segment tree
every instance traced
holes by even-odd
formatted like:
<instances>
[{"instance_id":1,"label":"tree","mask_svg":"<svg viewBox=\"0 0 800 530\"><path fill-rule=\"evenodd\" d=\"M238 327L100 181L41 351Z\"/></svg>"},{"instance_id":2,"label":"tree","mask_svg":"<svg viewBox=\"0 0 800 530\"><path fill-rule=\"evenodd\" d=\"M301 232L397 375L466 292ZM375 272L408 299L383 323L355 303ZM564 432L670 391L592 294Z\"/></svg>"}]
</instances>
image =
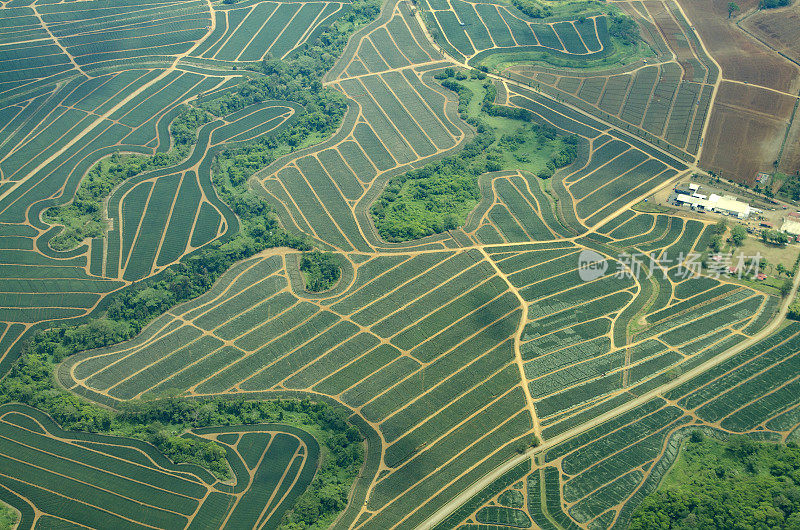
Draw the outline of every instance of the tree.
<instances>
[{"instance_id":1,"label":"tree","mask_svg":"<svg viewBox=\"0 0 800 530\"><path fill-rule=\"evenodd\" d=\"M720 252L722 248L722 241L721 236L718 234L712 237L709 243L709 247L715 252Z\"/></svg>"},{"instance_id":2,"label":"tree","mask_svg":"<svg viewBox=\"0 0 800 530\"><path fill-rule=\"evenodd\" d=\"M781 294L782 298L788 296L792 289L792 280L787 278L786 277L780 286L779 290Z\"/></svg>"},{"instance_id":3,"label":"tree","mask_svg":"<svg viewBox=\"0 0 800 530\"><path fill-rule=\"evenodd\" d=\"M300 269L305 275L307 289L312 292L320 292L329 289L338 282L341 274L341 262L339 258L336 254L314 250L313 252L303 252L300 262Z\"/></svg>"},{"instance_id":4,"label":"tree","mask_svg":"<svg viewBox=\"0 0 800 530\"><path fill-rule=\"evenodd\" d=\"M761 231L760 236L763 242L783 247L789 242L789 237L784 233L777 230L765 230L767 229Z\"/></svg>"},{"instance_id":5,"label":"tree","mask_svg":"<svg viewBox=\"0 0 800 530\"><path fill-rule=\"evenodd\" d=\"M794 320L800 320L800 302L796 298L789 307L787 317Z\"/></svg>"},{"instance_id":6,"label":"tree","mask_svg":"<svg viewBox=\"0 0 800 530\"><path fill-rule=\"evenodd\" d=\"M739 224L733 227L731 231L730 239L733 244L738 247L743 244L747 237L747 232L744 226Z\"/></svg>"},{"instance_id":7,"label":"tree","mask_svg":"<svg viewBox=\"0 0 800 530\"><path fill-rule=\"evenodd\" d=\"M727 7L728 11L728 18L732 17L733 13L741 11L740 10L740 8L736 2L730 1L732 2L729 2Z\"/></svg>"},{"instance_id":8,"label":"tree","mask_svg":"<svg viewBox=\"0 0 800 530\"><path fill-rule=\"evenodd\" d=\"M630 525L630 529L689 528L718 529L740 528L759 529L795 529L800 521L800 489L797 484L798 459L800 451L796 446L758 442L743 436L731 436L727 443L721 443L710 437L692 436L690 443L684 445L679 456L681 472L668 475L657 491L646 497L634 513Z\"/></svg>"},{"instance_id":9,"label":"tree","mask_svg":"<svg viewBox=\"0 0 800 530\"><path fill-rule=\"evenodd\" d=\"M759 8L764 9L772 9L789 5L790 0L762 0L759 4Z\"/></svg>"}]
</instances>

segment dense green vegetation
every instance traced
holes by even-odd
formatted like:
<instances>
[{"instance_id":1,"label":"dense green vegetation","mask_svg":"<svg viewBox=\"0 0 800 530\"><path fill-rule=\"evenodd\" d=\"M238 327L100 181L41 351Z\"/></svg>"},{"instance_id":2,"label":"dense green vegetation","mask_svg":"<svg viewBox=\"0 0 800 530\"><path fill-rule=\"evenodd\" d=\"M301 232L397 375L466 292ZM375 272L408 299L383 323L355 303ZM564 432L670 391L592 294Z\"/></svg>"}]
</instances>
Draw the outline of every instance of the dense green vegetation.
<instances>
[{"instance_id":1,"label":"dense green vegetation","mask_svg":"<svg viewBox=\"0 0 800 530\"><path fill-rule=\"evenodd\" d=\"M796 528L800 527L800 448L793 444L788 445L756 442L745 436L730 436L726 442L721 442L696 432L684 446L676 462L665 477L659 489L645 500L632 516L631 529L701 528L735 529Z\"/></svg>"},{"instance_id":2,"label":"dense green vegetation","mask_svg":"<svg viewBox=\"0 0 800 530\"><path fill-rule=\"evenodd\" d=\"M14 528L18 521L19 517L16 511L9 506L4 503L0 502L0 530L4 530Z\"/></svg>"},{"instance_id":3,"label":"dense green vegetation","mask_svg":"<svg viewBox=\"0 0 800 530\"><path fill-rule=\"evenodd\" d=\"M337 283L341 275L341 262L337 254L315 251L303 253L300 262L300 270L303 272L306 284L306 289L312 292L321 292L329 289Z\"/></svg>"},{"instance_id":4,"label":"dense green vegetation","mask_svg":"<svg viewBox=\"0 0 800 530\"><path fill-rule=\"evenodd\" d=\"M627 46L633 45L641 39L638 26L632 18L622 15L612 14L609 18L608 26L609 34L623 44Z\"/></svg>"},{"instance_id":5,"label":"dense green vegetation","mask_svg":"<svg viewBox=\"0 0 800 530\"><path fill-rule=\"evenodd\" d=\"M791 3L791 0L761 0L759 3L759 8L766 9L770 9L787 6Z\"/></svg>"},{"instance_id":6,"label":"dense green vegetation","mask_svg":"<svg viewBox=\"0 0 800 530\"><path fill-rule=\"evenodd\" d=\"M459 94L459 111L462 118L475 128L477 134L459 153L392 179L372 208L373 219L381 236L388 241L405 241L453 229L463 223L467 215L481 199L478 178L484 173L508 169L528 170L542 178L549 178L557 169L571 164L577 155L578 137L559 135L554 127L535 122L533 114L524 109L495 105L496 89L490 81L482 81L480 72L474 71L469 82L466 74L447 68L439 76L443 86Z\"/></svg>"},{"instance_id":7,"label":"dense green vegetation","mask_svg":"<svg viewBox=\"0 0 800 530\"><path fill-rule=\"evenodd\" d=\"M599 11L607 11L607 5L602 2L594 0L571 0L567 1L549 0L511 0L512 5L528 16L535 19L540 19L552 17L556 17L555 20L567 18L578 18L595 14Z\"/></svg>"},{"instance_id":8,"label":"dense green vegetation","mask_svg":"<svg viewBox=\"0 0 800 530\"><path fill-rule=\"evenodd\" d=\"M736 224L731 230L730 240L736 247L742 246L747 238L747 231L744 225Z\"/></svg>"},{"instance_id":9,"label":"dense green vegetation","mask_svg":"<svg viewBox=\"0 0 800 530\"><path fill-rule=\"evenodd\" d=\"M765 243L767 243L782 247L786 246L789 241L788 235L778 230L769 230L765 229L760 231L760 239Z\"/></svg>"},{"instance_id":10,"label":"dense green vegetation","mask_svg":"<svg viewBox=\"0 0 800 530\"><path fill-rule=\"evenodd\" d=\"M544 5L534 0L512 0L513 5L522 12L532 18L544 18L552 15L552 7Z\"/></svg>"}]
</instances>

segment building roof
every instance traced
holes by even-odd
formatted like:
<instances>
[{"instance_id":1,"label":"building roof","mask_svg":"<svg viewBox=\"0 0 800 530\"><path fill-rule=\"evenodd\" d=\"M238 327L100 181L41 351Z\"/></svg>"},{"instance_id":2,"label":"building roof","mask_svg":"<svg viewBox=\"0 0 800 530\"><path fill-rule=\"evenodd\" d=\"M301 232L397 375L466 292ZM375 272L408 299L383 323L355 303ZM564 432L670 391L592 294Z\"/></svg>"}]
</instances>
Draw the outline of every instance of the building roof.
<instances>
[{"instance_id":1,"label":"building roof","mask_svg":"<svg viewBox=\"0 0 800 530\"><path fill-rule=\"evenodd\" d=\"M699 206L707 210L717 211L735 215L739 217L745 217L749 216L751 212L751 208L749 204L740 201L730 196L721 196L712 193L707 199L696 195L678 194L676 198L679 202L687 203L695 206Z\"/></svg>"},{"instance_id":2,"label":"building roof","mask_svg":"<svg viewBox=\"0 0 800 530\"><path fill-rule=\"evenodd\" d=\"M788 233L792 235L800 235L800 221L790 219L786 219L781 227L781 231Z\"/></svg>"},{"instance_id":3,"label":"building roof","mask_svg":"<svg viewBox=\"0 0 800 530\"><path fill-rule=\"evenodd\" d=\"M702 199L698 197L685 194L678 194L676 198L677 201L691 204L697 206L701 206L705 208L710 207L708 199Z\"/></svg>"},{"instance_id":4,"label":"building roof","mask_svg":"<svg viewBox=\"0 0 800 530\"><path fill-rule=\"evenodd\" d=\"M740 201L730 196L723 196L716 201L715 205L715 209L730 212L747 216L750 212L750 208L749 204ZM712 200L710 196L708 200Z\"/></svg>"}]
</instances>

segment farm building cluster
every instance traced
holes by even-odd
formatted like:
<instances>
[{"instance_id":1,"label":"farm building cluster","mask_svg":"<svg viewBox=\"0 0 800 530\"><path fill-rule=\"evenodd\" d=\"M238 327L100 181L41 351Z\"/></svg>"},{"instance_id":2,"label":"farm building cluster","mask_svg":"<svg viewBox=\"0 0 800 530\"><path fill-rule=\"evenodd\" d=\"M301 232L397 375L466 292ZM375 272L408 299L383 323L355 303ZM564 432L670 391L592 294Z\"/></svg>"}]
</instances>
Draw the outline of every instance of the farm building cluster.
<instances>
[{"instance_id":1,"label":"farm building cluster","mask_svg":"<svg viewBox=\"0 0 800 530\"><path fill-rule=\"evenodd\" d=\"M690 208L699 211L713 212L741 219L747 219L752 214L761 212L761 210L752 206L729 195L721 195L714 193L705 194L699 184L692 183L682 183L674 188L674 201L676 205Z\"/></svg>"}]
</instances>

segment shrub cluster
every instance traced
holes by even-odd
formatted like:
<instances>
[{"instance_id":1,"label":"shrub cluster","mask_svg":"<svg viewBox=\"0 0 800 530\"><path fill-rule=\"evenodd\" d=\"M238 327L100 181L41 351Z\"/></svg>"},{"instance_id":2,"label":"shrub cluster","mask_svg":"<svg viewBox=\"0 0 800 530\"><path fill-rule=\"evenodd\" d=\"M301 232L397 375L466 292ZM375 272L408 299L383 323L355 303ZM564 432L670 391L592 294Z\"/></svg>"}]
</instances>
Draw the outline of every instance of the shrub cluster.
<instances>
[{"instance_id":1,"label":"shrub cluster","mask_svg":"<svg viewBox=\"0 0 800 530\"><path fill-rule=\"evenodd\" d=\"M334 286L341 276L341 262L339 258L336 254L314 250L311 252L304 252L301 258L300 265L300 270L304 273L306 284L306 289L312 292L321 292L329 289Z\"/></svg>"}]
</instances>

